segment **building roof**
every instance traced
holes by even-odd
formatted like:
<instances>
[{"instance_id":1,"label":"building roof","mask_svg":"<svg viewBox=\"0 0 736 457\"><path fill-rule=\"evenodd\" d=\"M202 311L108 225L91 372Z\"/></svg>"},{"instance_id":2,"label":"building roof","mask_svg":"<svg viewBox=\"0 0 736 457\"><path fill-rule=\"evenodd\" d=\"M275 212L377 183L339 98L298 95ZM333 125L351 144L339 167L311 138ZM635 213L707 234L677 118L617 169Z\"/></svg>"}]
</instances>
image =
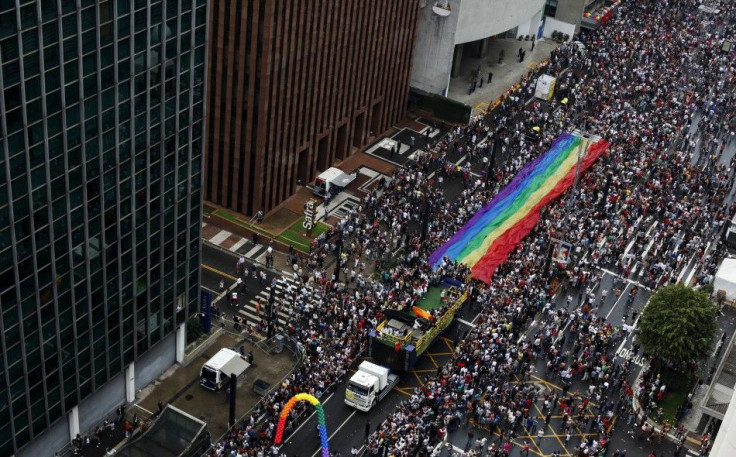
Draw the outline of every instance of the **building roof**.
<instances>
[{"instance_id":1,"label":"building roof","mask_svg":"<svg viewBox=\"0 0 736 457\"><path fill-rule=\"evenodd\" d=\"M151 428L118 451L117 455L121 457L175 457L193 455L190 451L196 451L203 435L207 433L206 428L206 423L170 405L167 405ZM203 453L199 451L197 455Z\"/></svg>"}]
</instances>

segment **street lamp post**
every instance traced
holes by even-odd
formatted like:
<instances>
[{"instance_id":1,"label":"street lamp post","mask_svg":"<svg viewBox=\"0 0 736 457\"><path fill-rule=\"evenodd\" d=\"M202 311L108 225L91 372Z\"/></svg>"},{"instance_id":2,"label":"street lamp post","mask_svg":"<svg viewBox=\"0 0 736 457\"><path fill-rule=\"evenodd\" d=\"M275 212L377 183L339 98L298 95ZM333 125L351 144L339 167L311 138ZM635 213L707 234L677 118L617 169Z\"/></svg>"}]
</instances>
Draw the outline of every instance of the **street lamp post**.
<instances>
[{"instance_id":1,"label":"street lamp post","mask_svg":"<svg viewBox=\"0 0 736 457\"><path fill-rule=\"evenodd\" d=\"M274 323L274 318L273 311L275 300L275 287L272 285L269 291L268 303L267 316L267 340L273 337L275 332Z\"/></svg>"},{"instance_id":2,"label":"street lamp post","mask_svg":"<svg viewBox=\"0 0 736 457\"><path fill-rule=\"evenodd\" d=\"M432 204L428 194L425 200L423 213L422 213L421 236L421 241L425 241L428 230L431 208Z\"/></svg>"},{"instance_id":3,"label":"street lamp post","mask_svg":"<svg viewBox=\"0 0 736 457\"><path fill-rule=\"evenodd\" d=\"M336 261L336 265L334 273L335 277L335 283L339 282L342 258L343 241L342 236L342 232L340 229L337 234L338 234L337 248Z\"/></svg>"}]
</instances>

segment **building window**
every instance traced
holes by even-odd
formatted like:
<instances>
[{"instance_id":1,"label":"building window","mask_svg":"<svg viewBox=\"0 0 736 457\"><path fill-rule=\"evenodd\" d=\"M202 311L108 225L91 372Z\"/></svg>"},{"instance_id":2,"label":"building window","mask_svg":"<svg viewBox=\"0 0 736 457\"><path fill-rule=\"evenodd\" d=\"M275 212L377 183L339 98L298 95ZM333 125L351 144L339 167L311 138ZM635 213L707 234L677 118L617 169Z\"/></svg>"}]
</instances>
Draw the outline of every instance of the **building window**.
<instances>
[{"instance_id":1,"label":"building window","mask_svg":"<svg viewBox=\"0 0 736 457\"><path fill-rule=\"evenodd\" d=\"M547 0L545 7L545 10L544 15L548 17L555 17L558 4L558 0Z\"/></svg>"}]
</instances>

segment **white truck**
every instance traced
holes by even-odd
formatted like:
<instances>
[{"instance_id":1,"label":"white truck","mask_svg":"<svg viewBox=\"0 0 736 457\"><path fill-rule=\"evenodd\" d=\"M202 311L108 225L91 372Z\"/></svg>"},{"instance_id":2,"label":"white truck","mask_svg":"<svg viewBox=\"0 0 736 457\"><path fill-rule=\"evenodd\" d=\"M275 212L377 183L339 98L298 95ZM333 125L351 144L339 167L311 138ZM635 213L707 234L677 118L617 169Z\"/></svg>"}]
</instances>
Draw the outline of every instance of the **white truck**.
<instances>
[{"instance_id":1,"label":"white truck","mask_svg":"<svg viewBox=\"0 0 736 457\"><path fill-rule=\"evenodd\" d=\"M736 249L736 217L735 215L732 221L731 221L726 229L725 236L725 244L732 249Z\"/></svg>"},{"instance_id":2,"label":"white truck","mask_svg":"<svg viewBox=\"0 0 736 457\"><path fill-rule=\"evenodd\" d=\"M338 168L334 167L331 167L326 170L317 176L313 190L313 194L323 197L329 192L333 197L353 181L357 178L357 173L349 174L344 172Z\"/></svg>"},{"instance_id":3,"label":"white truck","mask_svg":"<svg viewBox=\"0 0 736 457\"><path fill-rule=\"evenodd\" d=\"M214 391L218 391L227 386L230 379L231 374L240 375L249 367L249 363L237 352L231 349L223 348L202 366L200 374L200 385L205 388Z\"/></svg>"},{"instance_id":4,"label":"white truck","mask_svg":"<svg viewBox=\"0 0 736 457\"><path fill-rule=\"evenodd\" d=\"M362 411L369 411L375 404L383 399L399 381L399 377L395 374L391 374L388 368L364 360L359 366L357 371L348 381L345 392L345 403L350 406Z\"/></svg>"}]
</instances>

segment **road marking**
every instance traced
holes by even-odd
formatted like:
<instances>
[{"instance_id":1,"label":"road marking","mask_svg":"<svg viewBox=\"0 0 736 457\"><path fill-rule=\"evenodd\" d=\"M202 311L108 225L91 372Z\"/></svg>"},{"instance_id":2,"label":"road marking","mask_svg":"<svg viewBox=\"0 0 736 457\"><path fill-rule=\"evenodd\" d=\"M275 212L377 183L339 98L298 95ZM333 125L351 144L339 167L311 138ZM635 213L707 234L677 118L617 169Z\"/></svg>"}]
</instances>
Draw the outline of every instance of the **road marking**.
<instances>
[{"instance_id":1,"label":"road marking","mask_svg":"<svg viewBox=\"0 0 736 457\"><path fill-rule=\"evenodd\" d=\"M226 239L233 234L230 232L225 230L221 230L218 234L208 240L212 243L218 245Z\"/></svg>"},{"instance_id":2,"label":"road marking","mask_svg":"<svg viewBox=\"0 0 736 457\"><path fill-rule=\"evenodd\" d=\"M201 286L201 288L211 293L216 296L217 296L221 293L219 292L204 286Z\"/></svg>"},{"instance_id":3,"label":"road marking","mask_svg":"<svg viewBox=\"0 0 736 457\"><path fill-rule=\"evenodd\" d=\"M624 281L630 284L633 284L639 287L639 288L651 291L652 289L638 281L633 280L629 278L625 278L621 277L619 279ZM616 273L608 269L600 267L594 267L596 268L600 271L607 273L615 277L619 277L620 276Z\"/></svg>"},{"instance_id":4,"label":"road marking","mask_svg":"<svg viewBox=\"0 0 736 457\"><path fill-rule=\"evenodd\" d=\"M250 258L261 249L263 248L263 246L259 244L256 244L252 249L245 254L246 259L247 258Z\"/></svg>"},{"instance_id":5,"label":"road marking","mask_svg":"<svg viewBox=\"0 0 736 457\"><path fill-rule=\"evenodd\" d=\"M237 249L241 247L243 244L247 243L247 240L244 238L239 239L234 245L229 248L229 250L234 251L232 252L237 251Z\"/></svg>"},{"instance_id":6,"label":"road marking","mask_svg":"<svg viewBox=\"0 0 736 457\"><path fill-rule=\"evenodd\" d=\"M413 394L409 392L406 391L407 388L403 388L396 387L395 386L393 390L399 393L409 397L413 396Z\"/></svg>"},{"instance_id":7,"label":"road marking","mask_svg":"<svg viewBox=\"0 0 736 457\"><path fill-rule=\"evenodd\" d=\"M618 355L620 351L621 351L631 335L633 335L634 330L635 330L641 316L641 314L639 314L636 319L631 326L632 330L630 333L628 331L622 342L616 351L615 355Z\"/></svg>"},{"instance_id":8,"label":"road marking","mask_svg":"<svg viewBox=\"0 0 736 457\"><path fill-rule=\"evenodd\" d=\"M476 325L461 318L457 318L456 320L460 323L475 329Z\"/></svg>"},{"instance_id":9,"label":"road marking","mask_svg":"<svg viewBox=\"0 0 736 457\"><path fill-rule=\"evenodd\" d=\"M133 406L138 408L146 412L150 415L153 415L153 412L150 411L145 408L144 408L138 404L133 405Z\"/></svg>"},{"instance_id":10,"label":"road marking","mask_svg":"<svg viewBox=\"0 0 736 457\"><path fill-rule=\"evenodd\" d=\"M628 283L625 287L624 289L618 297L609 311L605 318L606 320L607 321L622 298L626 295L627 291L631 284L632 283Z\"/></svg>"},{"instance_id":11,"label":"road marking","mask_svg":"<svg viewBox=\"0 0 736 457\"><path fill-rule=\"evenodd\" d=\"M328 438L328 441L334 437L347 423L358 411L359 410L354 410L340 425ZM320 452L321 454L321 449L316 450L314 453L313 455L312 453L312 457L316 457Z\"/></svg>"},{"instance_id":12,"label":"road marking","mask_svg":"<svg viewBox=\"0 0 736 457\"><path fill-rule=\"evenodd\" d=\"M296 428L292 434L291 432L290 439L294 437L299 431L302 428L307 424L316 413L315 409L300 426ZM325 401L321 402L323 406L335 395L334 391L333 393L329 395ZM280 448L286 443L282 443L282 445L278 447ZM291 442L290 440L287 442Z\"/></svg>"},{"instance_id":13,"label":"road marking","mask_svg":"<svg viewBox=\"0 0 736 457\"><path fill-rule=\"evenodd\" d=\"M238 278L234 276L224 272L218 269L205 264L201 264L201 267L205 269L225 277L234 281Z\"/></svg>"}]
</instances>

